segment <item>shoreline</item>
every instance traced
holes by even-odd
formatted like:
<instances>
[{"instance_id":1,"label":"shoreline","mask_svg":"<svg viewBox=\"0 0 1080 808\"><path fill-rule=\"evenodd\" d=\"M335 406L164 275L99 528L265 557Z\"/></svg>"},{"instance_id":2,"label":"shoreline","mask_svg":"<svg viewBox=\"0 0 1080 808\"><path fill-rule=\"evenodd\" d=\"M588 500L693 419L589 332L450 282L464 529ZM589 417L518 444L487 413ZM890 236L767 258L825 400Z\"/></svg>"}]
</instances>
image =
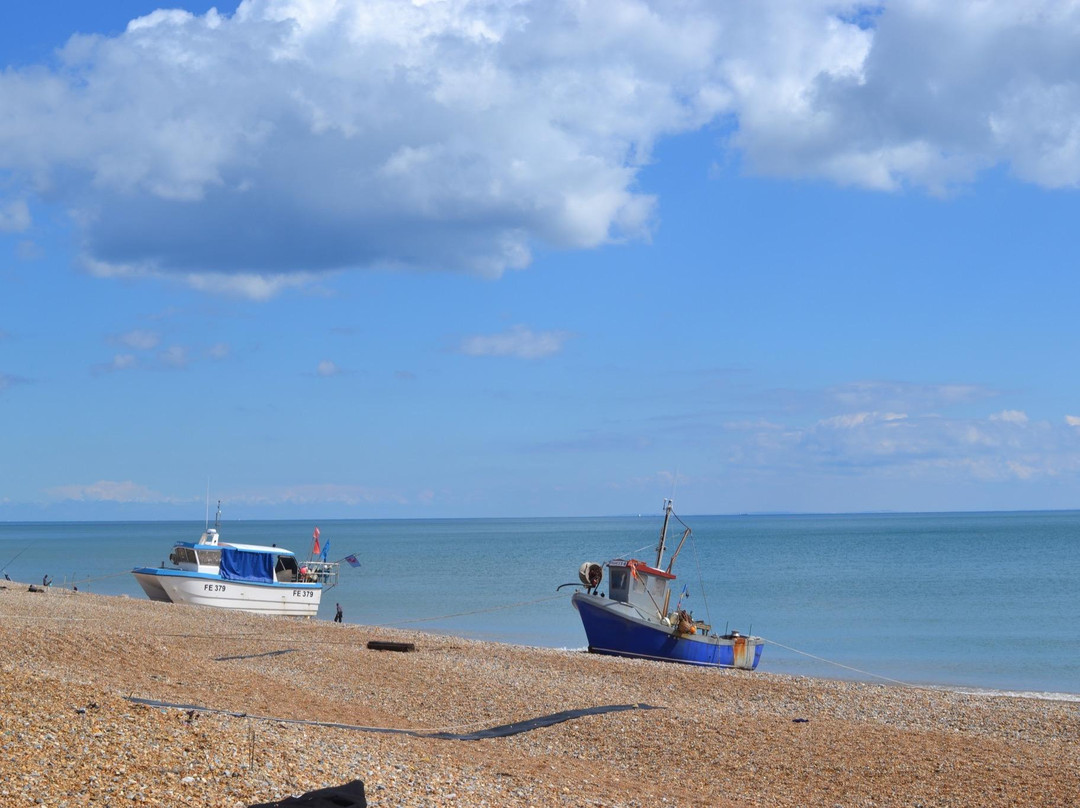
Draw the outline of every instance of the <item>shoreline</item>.
<instances>
[{"instance_id":1,"label":"shoreline","mask_svg":"<svg viewBox=\"0 0 1080 808\"><path fill-rule=\"evenodd\" d=\"M371 805L712 805L1068 805L1080 791L1080 712L1075 701L968 693L918 687L701 668L462 638L420 631L269 617L58 589L36 594L14 581L0 593L0 692L0 804L74 806L106 804L246 806L362 779ZM289 723L296 720L419 732L469 732L575 709L646 703L662 708L586 716L505 738L463 741ZM132 704L129 697L200 706L234 714L195 713ZM415 653L377 652L365 648L370 638L414 642Z\"/></svg>"},{"instance_id":2,"label":"shoreline","mask_svg":"<svg viewBox=\"0 0 1080 808\"><path fill-rule=\"evenodd\" d=\"M925 683L905 681L863 670L852 669L847 665L812 655L806 652L784 646L786 650L809 657L829 665L852 670L863 678L796 673L785 671L759 670L753 673L758 676L782 677L839 683L855 683L957 693L965 695L1007 698L1026 698L1059 702L1080 702L1080 689L1075 692L1026 689L930 682ZM415 629L403 626L375 625L346 621L345 625L364 629L411 632L415 631L423 635L481 643L489 643L527 650L549 650L585 654L589 653L587 646L557 646L535 645L456 634L451 630L427 629ZM93 594L99 597L117 598L138 602L145 600L143 595L113 594L74 591L65 583L44 588L40 585L8 580L0 582L0 587L22 588L25 592L29 587L71 594ZM316 617L308 619L313 623L329 622ZM774 644L766 640L766 646Z\"/></svg>"}]
</instances>

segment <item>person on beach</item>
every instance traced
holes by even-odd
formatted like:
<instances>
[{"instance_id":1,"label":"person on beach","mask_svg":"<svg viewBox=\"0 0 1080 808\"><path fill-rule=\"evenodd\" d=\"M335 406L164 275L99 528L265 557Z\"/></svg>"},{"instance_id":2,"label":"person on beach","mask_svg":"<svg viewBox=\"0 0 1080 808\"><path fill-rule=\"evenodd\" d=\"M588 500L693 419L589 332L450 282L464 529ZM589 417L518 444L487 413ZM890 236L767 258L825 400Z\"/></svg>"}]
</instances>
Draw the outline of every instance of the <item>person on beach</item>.
<instances>
[{"instance_id":1,"label":"person on beach","mask_svg":"<svg viewBox=\"0 0 1080 808\"><path fill-rule=\"evenodd\" d=\"M342 623L343 613L340 603L336 603L336 613L334 618L334 622L338 623Z\"/></svg>"},{"instance_id":2,"label":"person on beach","mask_svg":"<svg viewBox=\"0 0 1080 808\"><path fill-rule=\"evenodd\" d=\"M48 574L43 576L43 586L46 587L50 586L52 581Z\"/></svg>"}]
</instances>

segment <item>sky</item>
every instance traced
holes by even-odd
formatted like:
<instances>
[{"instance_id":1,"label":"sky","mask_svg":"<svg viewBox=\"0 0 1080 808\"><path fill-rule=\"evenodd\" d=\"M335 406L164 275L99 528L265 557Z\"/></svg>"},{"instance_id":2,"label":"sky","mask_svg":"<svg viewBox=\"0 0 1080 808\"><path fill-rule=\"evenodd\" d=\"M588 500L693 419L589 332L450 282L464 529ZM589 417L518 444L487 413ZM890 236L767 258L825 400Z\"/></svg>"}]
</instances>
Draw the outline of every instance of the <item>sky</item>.
<instances>
[{"instance_id":1,"label":"sky","mask_svg":"<svg viewBox=\"0 0 1080 808\"><path fill-rule=\"evenodd\" d=\"M1071 509L1080 506L1080 245L1080 6L1063 0L848 3L816 0L250 0L223 4L41 0L5 9L0 43L0 520L202 519L209 495L230 519L588 516L660 511L665 496L684 514Z\"/></svg>"}]
</instances>

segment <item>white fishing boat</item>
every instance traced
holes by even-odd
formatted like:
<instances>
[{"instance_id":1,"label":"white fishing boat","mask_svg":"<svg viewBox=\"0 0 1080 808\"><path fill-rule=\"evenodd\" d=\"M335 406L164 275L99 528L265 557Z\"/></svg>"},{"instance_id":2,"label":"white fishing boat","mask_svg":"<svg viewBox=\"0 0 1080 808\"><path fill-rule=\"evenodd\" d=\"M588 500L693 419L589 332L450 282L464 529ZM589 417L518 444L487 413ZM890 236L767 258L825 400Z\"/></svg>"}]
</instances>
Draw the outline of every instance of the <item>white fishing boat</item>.
<instances>
[{"instance_id":1,"label":"white fishing boat","mask_svg":"<svg viewBox=\"0 0 1080 808\"><path fill-rule=\"evenodd\" d=\"M148 597L157 601L206 606L266 614L307 617L316 616L323 591L336 585L339 563L322 560L300 561L292 551L280 547L222 542L220 535L220 502L214 527L205 529L198 542L177 542L169 558L170 566L136 568L132 572Z\"/></svg>"}]
</instances>

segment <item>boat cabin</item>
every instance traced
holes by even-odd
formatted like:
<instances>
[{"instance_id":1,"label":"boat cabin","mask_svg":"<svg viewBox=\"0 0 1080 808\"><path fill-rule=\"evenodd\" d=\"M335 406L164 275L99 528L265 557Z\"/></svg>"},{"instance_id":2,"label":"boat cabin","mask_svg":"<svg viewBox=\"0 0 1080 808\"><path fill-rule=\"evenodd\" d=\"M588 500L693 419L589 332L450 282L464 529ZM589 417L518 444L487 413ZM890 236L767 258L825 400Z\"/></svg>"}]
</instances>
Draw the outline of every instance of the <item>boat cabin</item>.
<instances>
[{"instance_id":1,"label":"boat cabin","mask_svg":"<svg viewBox=\"0 0 1080 808\"><path fill-rule=\"evenodd\" d=\"M674 579L675 575L650 566L641 561L617 559L608 562L609 574L609 585L608 598L613 601L628 603L646 614L655 614L663 618L666 612L669 598L669 581Z\"/></svg>"},{"instance_id":2,"label":"boat cabin","mask_svg":"<svg viewBox=\"0 0 1080 808\"><path fill-rule=\"evenodd\" d=\"M198 543L181 542L176 545L169 557L170 562L181 570L220 576L225 579L252 580L283 583L306 582L320 582L316 576L301 568L295 555L287 549L239 545L219 544L216 532L211 528L203 535Z\"/></svg>"}]
</instances>

